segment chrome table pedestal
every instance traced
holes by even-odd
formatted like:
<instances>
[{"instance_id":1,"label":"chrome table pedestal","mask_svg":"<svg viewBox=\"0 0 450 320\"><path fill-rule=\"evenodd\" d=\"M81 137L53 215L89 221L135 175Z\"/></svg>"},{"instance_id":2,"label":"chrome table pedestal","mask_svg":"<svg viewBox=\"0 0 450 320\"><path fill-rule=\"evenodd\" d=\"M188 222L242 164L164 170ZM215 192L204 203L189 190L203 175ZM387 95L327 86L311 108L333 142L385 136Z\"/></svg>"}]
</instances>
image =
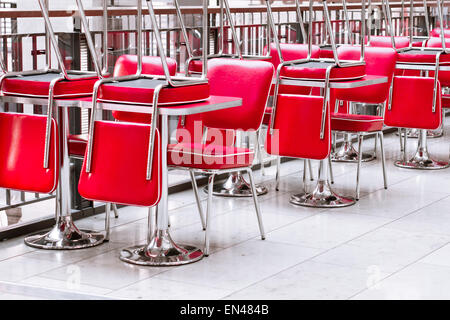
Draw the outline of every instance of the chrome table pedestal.
<instances>
[{"instance_id":1,"label":"chrome table pedestal","mask_svg":"<svg viewBox=\"0 0 450 320\"><path fill-rule=\"evenodd\" d=\"M354 163L358 162L359 154L353 146L351 139L352 135L348 133L344 133L344 140L342 144L339 149L331 154L332 161L339 162L350 162ZM367 162L375 159L375 153L362 153L362 157L361 162Z\"/></svg>"},{"instance_id":2,"label":"chrome table pedestal","mask_svg":"<svg viewBox=\"0 0 450 320\"><path fill-rule=\"evenodd\" d=\"M301 206L321 208L329 208L344 207L349 206L355 204L356 200L352 198L343 197L337 194L332 190L328 180L328 166L325 160L321 160L319 164L319 168L318 181L316 186L312 193L307 193L292 195L290 201L292 204Z\"/></svg>"},{"instance_id":3,"label":"chrome table pedestal","mask_svg":"<svg viewBox=\"0 0 450 320\"><path fill-rule=\"evenodd\" d=\"M398 160L394 162L395 166L403 168L415 169L432 170L443 169L449 167L449 163L442 161L438 161L431 159L427 149L427 130L420 129L420 133L418 142L418 146L415 155L409 160L406 159L406 143L403 144L404 148L403 153L403 160Z\"/></svg>"},{"instance_id":4,"label":"chrome table pedestal","mask_svg":"<svg viewBox=\"0 0 450 320\"><path fill-rule=\"evenodd\" d=\"M58 123L60 149L60 171L56 200L56 225L48 232L44 234L37 234L29 236L24 239L25 244L34 248L60 250L75 249L79 249L91 247L101 244L105 241L106 234L93 232L88 230L79 230L75 225L71 216L70 169L70 161L68 151L68 145L67 138L69 134L68 109L67 107L56 108Z\"/></svg>"},{"instance_id":5,"label":"chrome table pedestal","mask_svg":"<svg viewBox=\"0 0 450 320\"><path fill-rule=\"evenodd\" d=\"M231 173L225 182L215 183L213 187L213 195L217 196L238 197L252 197L251 187L249 183L245 180L242 172L234 172L236 173ZM268 191L267 187L260 185L256 185L256 192L258 196L266 194ZM208 193L207 187L204 188L205 193Z\"/></svg>"}]
</instances>

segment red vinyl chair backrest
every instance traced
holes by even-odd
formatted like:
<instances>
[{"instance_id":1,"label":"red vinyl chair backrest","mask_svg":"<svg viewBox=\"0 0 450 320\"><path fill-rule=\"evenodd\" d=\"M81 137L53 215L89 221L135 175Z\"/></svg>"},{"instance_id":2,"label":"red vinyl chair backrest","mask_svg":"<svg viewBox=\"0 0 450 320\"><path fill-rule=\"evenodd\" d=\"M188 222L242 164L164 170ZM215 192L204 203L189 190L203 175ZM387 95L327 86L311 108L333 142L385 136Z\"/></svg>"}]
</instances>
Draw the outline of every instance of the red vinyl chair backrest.
<instances>
[{"instance_id":1,"label":"red vinyl chair backrest","mask_svg":"<svg viewBox=\"0 0 450 320\"><path fill-rule=\"evenodd\" d=\"M370 39L370 47L387 47L392 48L392 41L390 36L371 36ZM394 42L397 50L398 49L405 48L409 46L409 37L403 36L394 36ZM366 38L366 44L367 42L367 36Z\"/></svg>"},{"instance_id":2,"label":"red vinyl chair backrest","mask_svg":"<svg viewBox=\"0 0 450 320\"><path fill-rule=\"evenodd\" d=\"M114 71L113 76L116 77L122 76L131 75L135 74L137 70L137 62L138 60L136 55L121 55L117 60L114 67ZM156 56L142 56L142 73L145 74L159 75L163 75L164 73L160 57ZM167 58L167 61L170 75L173 76L176 74L177 64L175 60L171 58Z\"/></svg>"},{"instance_id":3,"label":"red vinyl chair backrest","mask_svg":"<svg viewBox=\"0 0 450 320\"><path fill-rule=\"evenodd\" d=\"M285 62L295 60L307 58L308 50L308 45L303 44L280 43L280 49L282 53L283 59ZM275 44L271 42L270 46L269 55L272 58L269 61L273 64L276 69L280 63L280 58ZM313 45L312 47L312 51L311 58L319 58L320 54L320 47ZM268 51L266 46L263 51L263 55L267 55Z\"/></svg>"},{"instance_id":4,"label":"red vinyl chair backrest","mask_svg":"<svg viewBox=\"0 0 450 320\"><path fill-rule=\"evenodd\" d=\"M281 43L280 46L284 61L289 61L307 58L308 52L308 46L304 44L293 44ZM294 86L280 85L279 89L279 93L292 94L311 94L311 87L304 87ZM280 63L280 58L275 44L271 43L269 53L270 59L266 61L270 61L274 66L276 71ZM311 57L316 59L320 57L320 47L313 45ZM267 55L267 45L263 51L263 55ZM271 90L271 95L275 94L274 93L274 85Z\"/></svg>"},{"instance_id":5,"label":"red vinyl chair backrest","mask_svg":"<svg viewBox=\"0 0 450 320\"><path fill-rule=\"evenodd\" d=\"M268 129L265 148L269 154L289 157L321 160L327 158L330 152L331 148L330 112L330 108L327 108L325 123L324 139L320 139L322 115L323 97L319 96L289 95L280 94L277 100L277 104L275 116L274 131L272 135Z\"/></svg>"},{"instance_id":6,"label":"red vinyl chair backrest","mask_svg":"<svg viewBox=\"0 0 450 320\"><path fill-rule=\"evenodd\" d=\"M388 99L389 94L389 90L392 80L394 74L397 57L397 53L393 48L385 47L366 47L365 52L364 59L366 63L366 71L367 75L371 75L384 76L388 77L388 82L384 83L360 88L350 89L345 89L333 90L332 96L336 96L337 99L358 102L373 103L375 104L382 103ZM361 55L361 49L357 46L342 46L338 48L339 58L345 60L359 60ZM334 110L334 105L332 105L332 110Z\"/></svg>"},{"instance_id":7,"label":"red vinyl chair backrest","mask_svg":"<svg viewBox=\"0 0 450 320\"><path fill-rule=\"evenodd\" d=\"M202 118L203 124L209 128L240 130L258 130L262 122L263 117L274 73L274 69L272 64L265 61L249 60L227 59L213 59L208 62L208 71L207 76L209 80L211 95L237 97L243 99L242 106L231 109L227 109L203 113Z\"/></svg>"},{"instance_id":8,"label":"red vinyl chair backrest","mask_svg":"<svg viewBox=\"0 0 450 320\"><path fill-rule=\"evenodd\" d=\"M442 87L446 87L450 86L450 71L439 71L439 82L440 80ZM426 46L432 48L442 48L442 43L440 38L430 38L427 42ZM446 48L450 48L450 39L445 39L445 44ZM430 77L434 76L434 72L429 72ZM448 66L448 63L445 64Z\"/></svg>"},{"instance_id":9,"label":"red vinyl chair backrest","mask_svg":"<svg viewBox=\"0 0 450 320\"><path fill-rule=\"evenodd\" d=\"M393 82L392 102L390 109L386 106L385 111L385 125L393 127L427 129L431 130L436 129L440 126L442 120L441 105L441 89L439 81L437 83L436 105L435 112L432 112L434 85L434 78L427 77L395 76Z\"/></svg>"},{"instance_id":10,"label":"red vinyl chair backrest","mask_svg":"<svg viewBox=\"0 0 450 320\"><path fill-rule=\"evenodd\" d=\"M115 77L131 75L135 74L137 70L137 55L122 55L117 60L115 64L113 76ZM156 56L142 56L142 73L144 74L163 75L164 73L160 57ZM112 111L114 118L118 120L123 121L142 123L151 123L151 115L132 112L116 111ZM177 69L177 64L175 60L171 58L167 58L170 76L175 76Z\"/></svg>"},{"instance_id":11,"label":"red vinyl chair backrest","mask_svg":"<svg viewBox=\"0 0 450 320\"><path fill-rule=\"evenodd\" d=\"M87 199L92 200L138 206L154 206L159 202L161 194L161 169L161 144L159 131L156 130L152 168L152 180L146 180L149 138L150 134L150 125L104 121L96 121L95 126L92 153L91 173L86 172L86 156L81 172L78 188L80 195Z\"/></svg>"},{"instance_id":12,"label":"red vinyl chair backrest","mask_svg":"<svg viewBox=\"0 0 450 320\"><path fill-rule=\"evenodd\" d=\"M44 168L45 139L47 116L10 113L0 113L0 187L10 189L41 193L52 193L56 188L58 183L59 171L59 145L56 121L53 119L51 123L50 151L49 156L49 164L48 169Z\"/></svg>"}]
</instances>

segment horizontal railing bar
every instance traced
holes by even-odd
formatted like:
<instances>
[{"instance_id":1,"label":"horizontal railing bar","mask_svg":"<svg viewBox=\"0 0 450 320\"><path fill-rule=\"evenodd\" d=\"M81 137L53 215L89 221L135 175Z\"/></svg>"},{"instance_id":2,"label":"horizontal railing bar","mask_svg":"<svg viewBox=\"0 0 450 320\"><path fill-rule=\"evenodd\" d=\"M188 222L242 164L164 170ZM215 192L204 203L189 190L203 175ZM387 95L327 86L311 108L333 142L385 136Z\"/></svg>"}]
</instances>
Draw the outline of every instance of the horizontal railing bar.
<instances>
[{"instance_id":1,"label":"horizontal railing bar","mask_svg":"<svg viewBox=\"0 0 450 320\"><path fill-rule=\"evenodd\" d=\"M35 18L42 17L40 10L29 10L5 8L0 8L0 18ZM231 7L230 9L232 13L253 13L266 12L266 6L258 5L253 6L239 7ZM119 8L112 8L108 9L108 16L117 16L136 15L137 11L135 8L121 7ZM78 11L75 9L66 9L64 10L50 10L50 17L72 17ZM201 14L201 7L186 6L181 8L182 14ZM156 15L172 14L176 14L175 7L160 7L155 9ZM292 5L274 5L272 9L275 12L295 11L296 7ZM87 16L102 16L104 11L100 8L85 9ZM361 9L361 3L347 3L347 9L350 10ZM343 8L342 4L329 4L329 10L342 10ZM211 14L216 14L220 13L220 7L211 7L208 9ZM323 6L319 4L315 4L312 9L315 11L323 11ZM391 8L401 8L401 2L390 3ZM423 1L414 1L414 7L423 7ZM436 5L436 1L429 1L427 3L429 7L433 7ZM309 7L306 5L301 5L301 11L307 11ZM381 7L381 2L375 2L371 5ZM405 7L409 7L409 2L405 1ZM147 10L143 8L143 14L148 14ZM450 6L450 3L444 3L443 6Z\"/></svg>"}]
</instances>

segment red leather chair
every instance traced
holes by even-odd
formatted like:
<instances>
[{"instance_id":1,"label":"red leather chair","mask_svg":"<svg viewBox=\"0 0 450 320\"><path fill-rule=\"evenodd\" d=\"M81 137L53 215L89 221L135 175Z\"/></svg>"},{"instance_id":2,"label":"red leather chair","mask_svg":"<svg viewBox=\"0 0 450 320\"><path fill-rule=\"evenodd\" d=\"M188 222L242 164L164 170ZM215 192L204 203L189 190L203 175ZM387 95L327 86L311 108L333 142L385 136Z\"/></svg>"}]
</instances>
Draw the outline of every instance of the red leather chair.
<instances>
[{"instance_id":1,"label":"red leather chair","mask_svg":"<svg viewBox=\"0 0 450 320\"><path fill-rule=\"evenodd\" d=\"M324 97L318 96L279 94L277 101L277 105L273 115L275 118L272 126L268 130L265 147L267 152L272 155L304 159L324 160L328 158L331 150L330 108L323 109ZM352 204L353 200L342 197L333 192L327 179L319 175L318 183L315 190L311 193L307 193L305 189L303 193L292 195L290 202L294 204L315 207L343 206ZM323 137L320 136L323 116L323 112L325 112L325 118ZM321 167L321 174L326 171L326 167ZM325 161L320 161L320 166L324 166ZM316 197L317 193L324 197Z\"/></svg>"},{"instance_id":2,"label":"red leather chair","mask_svg":"<svg viewBox=\"0 0 450 320\"><path fill-rule=\"evenodd\" d=\"M337 101L343 100L347 101L381 105L383 106L389 96L389 92L395 68L397 54L394 49L386 47L367 47L365 51L366 71L368 75L388 76L388 82L381 84L361 88L347 89L334 89L334 95ZM363 115L344 113L339 113L336 107L335 112L331 114L331 130L343 133L356 134L358 138L357 177L356 190L356 199L359 200L360 190L359 181L362 156L362 151L361 149L364 136L376 134L376 138L380 138L384 184L387 189L387 183L385 165L385 159L383 143L383 134L382 130L384 121L383 116ZM341 59L356 60L360 57L360 47L342 46L338 50L338 54Z\"/></svg>"},{"instance_id":3,"label":"red leather chair","mask_svg":"<svg viewBox=\"0 0 450 320\"><path fill-rule=\"evenodd\" d=\"M243 101L242 106L231 111L227 110L204 113L201 117L202 124L206 127L208 131L213 130L217 134L214 138L215 142L209 144L183 140L176 144L169 146L168 162L171 166L189 170L192 178L195 172L209 175L208 184L208 198L206 214L205 255L209 255L209 218L212 207L212 189L215 177L218 173L245 171L249 174L252 193L262 239L265 238L264 230L251 169L254 154L252 150L232 146L233 138L227 143L222 134L223 130L232 130L257 131L261 124L273 77L273 67L270 63L263 61L257 61L230 59L213 59L208 62L208 77L212 94L241 97ZM201 211L201 203L197 204ZM194 192L198 192L194 186Z\"/></svg>"},{"instance_id":4,"label":"red leather chair","mask_svg":"<svg viewBox=\"0 0 450 320\"><path fill-rule=\"evenodd\" d=\"M44 158L46 135L46 129L47 117L40 115L19 114L11 113L0 113L0 161L2 164L0 167L0 187L9 189L40 193L50 193L54 192L58 184L59 170L59 144L56 121L52 118L50 133L49 158L48 166L44 168Z\"/></svg>"},{"instance_id":5,"label":"red leather chair","mask_svg":"<svg viewBox=\"0 0 450 320\"><path fill-rule=\"evenodd\" d=\"M403 168L420 169L440 169L449 167L448 162L436 161L431 158L427 149L426 130L438 128L442 123L441 87L439 81L435 82L435 79L430 77L405 77L395 76L392 89L392 98L385 111L385 124L389 126L404 128L416 128L420 129L419 141L417 150L414 156L408 161L406 151L406 134L404 134L403 153L403 159L395 161L395 165Z\"/></svg>"}]
</instances>

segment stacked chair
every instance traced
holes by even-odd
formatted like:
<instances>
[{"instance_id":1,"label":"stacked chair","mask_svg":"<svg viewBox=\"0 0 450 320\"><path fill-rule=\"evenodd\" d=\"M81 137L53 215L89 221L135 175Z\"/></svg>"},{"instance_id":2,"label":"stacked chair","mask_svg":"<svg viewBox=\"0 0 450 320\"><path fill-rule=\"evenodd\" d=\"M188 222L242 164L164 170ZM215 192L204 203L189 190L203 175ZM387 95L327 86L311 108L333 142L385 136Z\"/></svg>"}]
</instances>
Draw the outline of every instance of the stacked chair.
<instances>
[{"instance_id":1,"label":"stacked chair","mask_svg":"<svg viewBox=\"0 0 450 320\"><path fill-rule=\"evenodd\" d=\"M197 261L203 257L202 251L194 247L177 245L173 242L168 231L167 194L161 192L162 188L167 189L167 172L162 165L167 159L163 146L168 144L168 117L158 113L161 106L177 106L188 103L208 100L210 93L205 67L199 77L173 76L173 61L167 60L152 2L146 1L159 55L160 65L152 61L153 57L147 57L150 74L143 74L142 42L142 0L137 0L137 65L135 75L125 71L117 71L121 76L99 80L95 86L89 134L89 140L79 184L79 192L85 198L95 200L156 208L156 212L149 209L148 243L122 250L120 258L125 262L141 265L177 265ZM105 122L98 118L103 104L120 106L135 105L151 108L151 116L135 118L136 114L118 113L114 115L122 121L112 122ZM207 49L207 1L203 2L203 47ZM112 137L116 143L106 146L100 142L109 141ZM131 57L125 57L120 66L126 66ZM206 50L204 50L202 64L207 64ZM107 165L102 164L106 157L111 159ZM152 217L156 214L155 226Z\"/></svg>"},{"instance_id":2,"label":"stacked chair","mask_svg":"<svg viewBox=\"0 0 450 320\"><path fill-rule=\"evenodd\" d=\"M315 207L339 207L351 205L355 203L354 199L339 196L330 189L326 160L329 156L331 149L330 98L330 83L337 81L350 81L363 78L366 74L364 58L364 43L361 41L360 56L357 60L341 60L338 55L329 15L327 1L322 1L325 21L330 37L333 53L333 59L312 59L312 13L313 1L309 2L309 21L308 54L306 58L282 63L277 67L276 84L274 92L274 102L272 111L271 122L266 141L266 149L269 154L288 157L320 160L317 186L312 193L305 192L291 197L290 202L297 205ZM282 94L279 90L281 84L290 84L295 85L296 81L299 84L310 82L314 86L323 88L320 96ZM365 5L363 1L363 9L361 14L362 38L364 40L365 26ZM272 24L270 2L266 1L269 14L269 19ZM274 37L275 42L278 42L278 38Z\"/></svg>"},{"instance_id":3,"label":"stacked chair","mask_svg":"<svg viewBox=\"0 0 450 320\"><path fill-rule=\"evenodd\" d=\"M108 239L109 231L109 216L106 217L106 232L93 232L89 230L79 230L74 224L71 215L70 182L70 167L68 139L69 133L67 108L58 108L54 99L75 99L92 95L94 85L96 81L105 77L105 69L101 69L81 0L76 1L80 15L90 54L93 58L94 72L75 71L66 69L49 16L48 9L43 0L38 0L47 30L46 45L46 68L39 70L20 72L6 72L1 76L0 85L4 100L18 103L35 100L47 102L47 116L23 114L1 114L4 143L2 145L1 162L11 164L2 167L0 187L38 193L53 193L56 189L56 225L47 233L30 236L25 239L26 244L33 247L47 249L78 249L97 245ZM58 62L58 69L51 69L51 47ZM106 13L106 1L104 1L104 13ZM106 53L104 53L104 63L106 63ZM106 29L103 35L106 39Z\"/></svg>"},{"instance_id":4,"label":"stacked chair","mask_svg":"<svg viewBox=\"0 0 450 320\"><path fill-rule=\"evenodd\" d=\"M414 76L405 76L402 78L394 79L392 94L394 100L399 91L404 89L408 91L412 88L421 88L422 99L429 98L423 106L433 105L424 111L424 116L420 117L419 113L410 112L408 118L418 117L417 122L407 122L397 126L400 128L412 128L419 129L419 139L417 151L411 159L407 159L406 148L407 134L405 130L402 144L402 135L400 134L401 147L403 154L403 158L395 162L395 165L403 168L424 169L440 169L447 168L450 164L446 161L436 161L431 158L428 152L427 145L427 130L436 129L442 125L441 88L440 78L446 82L445 75L441 77L441 69L445 69L450 63L450 56L447 49L444 34L441 33L439 42L433 39L427 41L426 47L415 47L411 46L397 50L398 54L397 69L408 70L413 70L420 73L420 77ZM388 110L386 110L386 125L392 126L397 120L395 116L395 112L391 114L391 109L402 103L397 101L391 101ZM438 18L442 26L443 17L442 0L437 2ZM429 122L425 116L429 110L431 109L435 121ZM410 21L410 37L412 37L412 21ZM440 122L438 126L434 127L436 121ZM415 128L413 124L419 125Z\"/></svg>"}]
</instances>

